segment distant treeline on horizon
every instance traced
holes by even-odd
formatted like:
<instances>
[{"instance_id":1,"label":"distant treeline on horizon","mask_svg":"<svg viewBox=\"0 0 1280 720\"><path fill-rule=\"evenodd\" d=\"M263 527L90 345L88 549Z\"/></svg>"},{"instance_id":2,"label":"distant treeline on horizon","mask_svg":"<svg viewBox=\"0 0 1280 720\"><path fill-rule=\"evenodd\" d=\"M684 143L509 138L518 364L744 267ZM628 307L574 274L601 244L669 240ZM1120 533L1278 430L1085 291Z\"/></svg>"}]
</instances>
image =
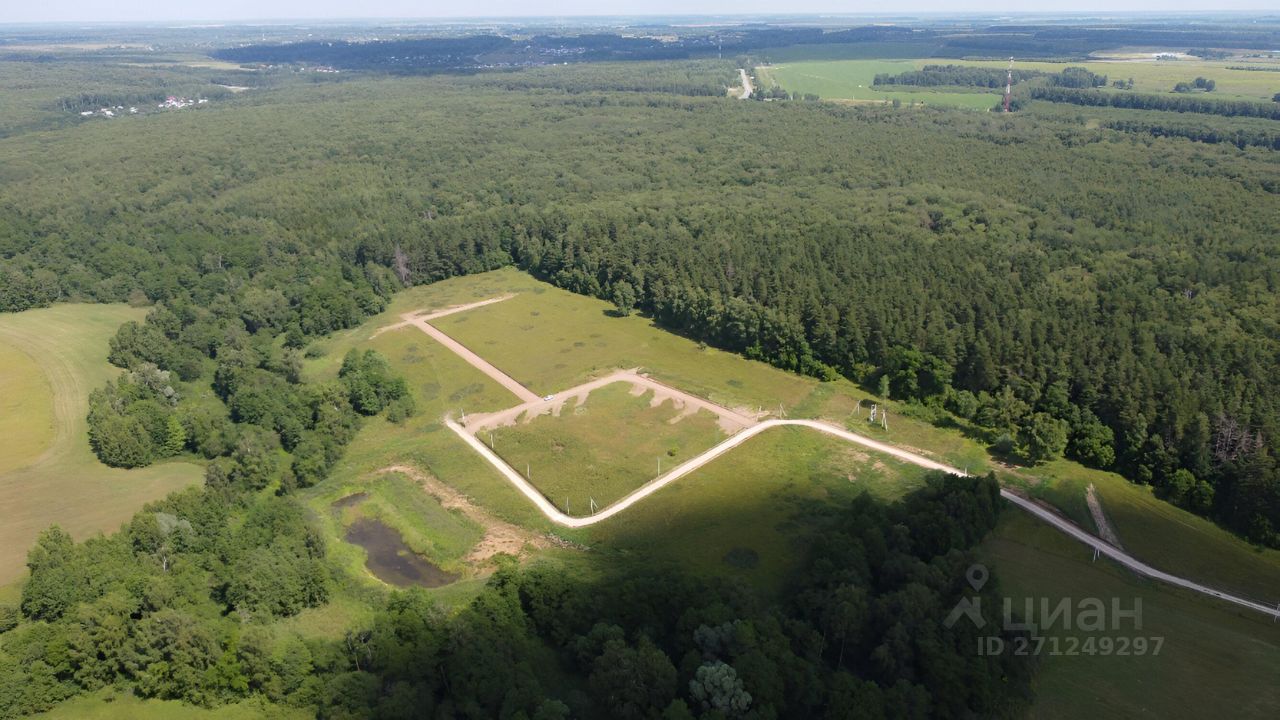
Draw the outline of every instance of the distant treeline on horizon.
<instances>
[{"instance_id":1,"label":"distant treeline on horizon","mask_svg":"<svg viewBox=\"0 0 1280 720\"><path fill-rule=\"evenodd\" d=\"M1094 51L1123 46L1252 48L1280 46L1280 27L1261 29L1244 26L1171 28L1157 24L1105 28L1074 26L1011 25L980 28L968 32L938 28L895 26L867 26L838 30L768 27L709 31L705 34L685 35L673 40L602 33L567 35L537 35L530 38L515 38L492 34L363 42L339 40L254 44L214 51L213 56L230 62L272 64L310 63L344 69L408 72L507 67L573 62L682 59L754 52L787 46L875 43L882 46L903 45L903 56L918 57L924 44L932 57L946 58L1019 56L1025 58L1076 60Z\"/></svg>"}]
</instances>

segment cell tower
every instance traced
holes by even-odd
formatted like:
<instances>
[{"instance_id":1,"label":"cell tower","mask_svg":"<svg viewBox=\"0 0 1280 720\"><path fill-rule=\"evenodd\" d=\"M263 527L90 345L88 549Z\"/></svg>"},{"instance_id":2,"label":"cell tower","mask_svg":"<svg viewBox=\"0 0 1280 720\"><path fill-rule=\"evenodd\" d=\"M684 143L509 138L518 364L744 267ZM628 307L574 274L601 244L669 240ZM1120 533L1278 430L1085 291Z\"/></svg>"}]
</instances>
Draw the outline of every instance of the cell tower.
<instances>
[{"instance_id":1,"label":"cell tower","mask_svg":"<svg viewBox=\"0 0 1280 720\"><path fill-rule=\"evenodd\" d=\"M1010 113L1011 88L1012 82L1012 71L1013 59L1012 56L1009 60L1009 64L1007 72L1007 79L1003 99L1003 113Z\"/></svg>"}]
</instances>

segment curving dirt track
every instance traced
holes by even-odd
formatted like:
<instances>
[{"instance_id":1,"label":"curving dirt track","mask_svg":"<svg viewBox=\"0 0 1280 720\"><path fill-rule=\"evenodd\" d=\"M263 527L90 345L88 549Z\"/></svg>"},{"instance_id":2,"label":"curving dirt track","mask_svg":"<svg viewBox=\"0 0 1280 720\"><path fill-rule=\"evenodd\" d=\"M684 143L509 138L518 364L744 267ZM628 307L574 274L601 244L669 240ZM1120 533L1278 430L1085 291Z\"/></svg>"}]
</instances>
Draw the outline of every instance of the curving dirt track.
<instances>
[{"instance_id":1,"label":"curving dirt track","mask_svg":"<svg viewBox=\"0 0 1280 720\"><path fill-rule=\"evenodd\" d=\"M450 418L443 419L446 425L501 474L551 521L564 527L581 528L607 520L766 430L783 426L799 426L825 433L918 466L958 475L968 475L964 471L904 449L889 445L818 420L796 419L771 419L759 422L672 387L660 384L633 371L624 371L542 399L426 321L432 318L505 300L508 295L420 316L404 314L405 321L392 328L412 324L438 340L480 370L501 383L524 401L517 407L473 419L466 428ZM620 380L660 386L665 393L689 405L708 409L720 416L741 420L744 428L717 445L641 486L620 500L590 516L573 517L559 510L539 490L475 437L475 430L515 419L531 409L547 410L586 389ZM1060 515L1003 487L1000 491L1002 498L1138 574L1212 597L1280 619L1280 605L1274 608L1243 598L1155 569L1108 542L1085 531Z\"/></svg>"},{"instance_id":2,"label":"curving dirt track","mask_svg":"<svg viewBox=\"0 0 1280 720\"><path fill-rule=\"evenodd\" d=\"M699 468L765 430L781 426L800 426L816 430L888 454L915 465L958 475L965 475L961 470L862 436L820 421L773 419L758 423L727 439L711 449L647 483L617 502L588 517L574 517L561 512L530 483L476 438L451 419L446 419L446 425L457 434L492 465L553 522L563 526L577 528L589 526L608 519ZM1200 593L1280 619L1280 609L1235 596L1153 568L1107 542L1084 531L1066 519L1028 499L1002 488L1000 492L1003 498L1082 543L1137 573L1160 581Z\"/></svg>"}]
</instances>

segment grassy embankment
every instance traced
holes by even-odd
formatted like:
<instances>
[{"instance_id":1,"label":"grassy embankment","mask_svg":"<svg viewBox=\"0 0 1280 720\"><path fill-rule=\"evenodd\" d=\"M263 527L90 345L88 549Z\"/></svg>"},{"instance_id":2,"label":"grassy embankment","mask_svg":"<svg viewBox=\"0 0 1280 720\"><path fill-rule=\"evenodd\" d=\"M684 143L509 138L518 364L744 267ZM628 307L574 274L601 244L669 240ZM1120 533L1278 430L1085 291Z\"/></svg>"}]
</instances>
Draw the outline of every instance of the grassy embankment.
<instances>
[{"instance_id":1,"label":"grassy embankment","mask_svg":"<svg viewBox=\"0 0 1280 720\"><path fill-rule=\"evenodd\" d=\"M1097 634L1057 629L1045 633L1047 649L1056 637L1061 654L1043 654L1035 685L1035 718L1196 718L1219 715L1243 718L1269 718L1280 714L1280 685L1275 682L1280 665L1280 627L1259 614L1235 609L1140 578L1106 561L1095 562L1078 544L1028 516L1009 509L995 533L982 546L1015 610L1021 613L1030 597L1038 614L1042 597L1054 608L1064 598L1078 604L1084 598L1099 598L1110 609L1115 598L1126 611L1141 603L1141 629L1126 619L1120 627ZM1067 654L1068 637L1074 637L1084 649L1088 637L1111 639L1117 649L1124 640L1145 637L1152 649L1156 636L1164 639L1159 655Z\"/></svg>"}]
</instances>

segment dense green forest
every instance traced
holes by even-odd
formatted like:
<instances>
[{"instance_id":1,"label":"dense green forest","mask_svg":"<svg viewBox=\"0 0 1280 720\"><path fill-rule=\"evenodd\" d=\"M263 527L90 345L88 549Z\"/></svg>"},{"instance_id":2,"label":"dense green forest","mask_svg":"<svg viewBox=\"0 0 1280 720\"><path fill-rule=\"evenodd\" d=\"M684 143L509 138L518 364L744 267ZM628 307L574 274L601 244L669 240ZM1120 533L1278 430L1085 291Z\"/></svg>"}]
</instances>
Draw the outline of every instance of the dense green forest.
<instances>
[{"instance_id":1,"label":"dense green forest","mask_svg":"<svg viewBox=\"0 0 1280 720\"><path fill-rule=\"evenodd\" d=\"M634 288L637 307L676 331L804 373L845 375L899 399L947 409L999 449L1028 461L1065 454L1154 486L1169 500L1214 517L1257 543L1280 543L1280 482L1277 467L1277 345L1277 157L1269 151L1089 128L1064 116L986 117L933 109L849 108L803 103L740 103L650 92L611 92L617 79L605 72L599 91L504 92L507 75L284 88L187 115L85 127L55 143L19 136L8 141L0 208L0 302L12 311L63 299L124 300L131 296L210 309L253 335L260 322L296 341L356 323L398 287L514 263L569 289L610 299L619 281ZM149 321L174 347L145 357L161 370L180 374L217 358L219 342L192 311L178 325ZM285 445L306 438L307 420L299 428L271 413ZM728 63L708 63L702 83L721 83Z\"/></svg>"},{"instance_id":2,"label":"dense green forest","mask_svg":"<svg viewBox=\"0 0 1280 720\"><path fill-rule=\"evenodd\" d=\"M543 566L504 568L459 615L444 615L421 593L398 595L340 641L305 639L268 623L326 603L333 587L322 538L292 492L323 479L367 415L402 418L415 412L403 382L376 353L350 353L332 382L304 383L300 360L316 338L360 323L403 287L514 264L571 291L612 299L679 333L799 372L849 379L983 439L1018 463L1067 455L1154 486L1163 498L1214 518L1256 543L1280 545L1280 405L1280 247L1280 161L1264 142L1192 142L1162 115L1109 107L1101 128L1063 111L996 116L939 109L740 102L716 96L735 79L732 61L578 66L459 77L274 81L196 111L81 124L19 125L0 141L0 311L15 311L71 299L155 304L145 322L123 325L107 349L124 374L90 396L91 445L104 462L129 468L187 451L209 459L205 485L146 507L121 533L80 543L51 528L33 549L19 607L0 607L0 717L35 712L74 694L116 684L143 695L211 705L256 696L337 717L763 717L846 717L852 702L869 717L993 717L1025 710L1033 667L1017 656L974 656L974 628L936 622L965 592L970 550L996 523L995 480L937 477L901 503L816 507L795 574L779 597L662 568L628 564L600 577L576 578ZM1200 117L1197 126L1231 128L1270 120ZM135 92L137 87L110 79L88 93Z\"/></svg>"},{"instance_id":3,"label":"dense green forest","mask_svg":"<svg viewBox=\"0 0 1280 720\"><path fill-rule=\"evenodd\" d=\"M463 611L449 616L421 590L394 594L367 625L350 629L342 640L318 640L271 628L268 622L326 602L329 589L323 540L300 505L285 497L255 495L248 484L214 484L177 494L145 508L121 533L76 544L56 527L44 533L29 555L30 578L22 590L21 613L35 622L14 627L12 612L0 615L0 632L9 631L0 660L0 718L40 711L80 692L121 684L148 698L179 699L206 707L254 696L314 711L325 718L461 717L466 718L661 718L878 717L1015 717L1029 705L1033 658L1012 653L984 656L973 652L980 636L1001 635L998 584L982 585L985 630L966 620L947 627L937 619L970 594L964 575L974 560L970 549L995 526L1000 504L996 480L938 475L897 505L885 506L864 495L844 507L818 506L795 572L781 597L766 596L741 585L684 574L678 568L629 565L593 579L577 579L549 566L502 567Z\"/></svg>"}]
</instances>

